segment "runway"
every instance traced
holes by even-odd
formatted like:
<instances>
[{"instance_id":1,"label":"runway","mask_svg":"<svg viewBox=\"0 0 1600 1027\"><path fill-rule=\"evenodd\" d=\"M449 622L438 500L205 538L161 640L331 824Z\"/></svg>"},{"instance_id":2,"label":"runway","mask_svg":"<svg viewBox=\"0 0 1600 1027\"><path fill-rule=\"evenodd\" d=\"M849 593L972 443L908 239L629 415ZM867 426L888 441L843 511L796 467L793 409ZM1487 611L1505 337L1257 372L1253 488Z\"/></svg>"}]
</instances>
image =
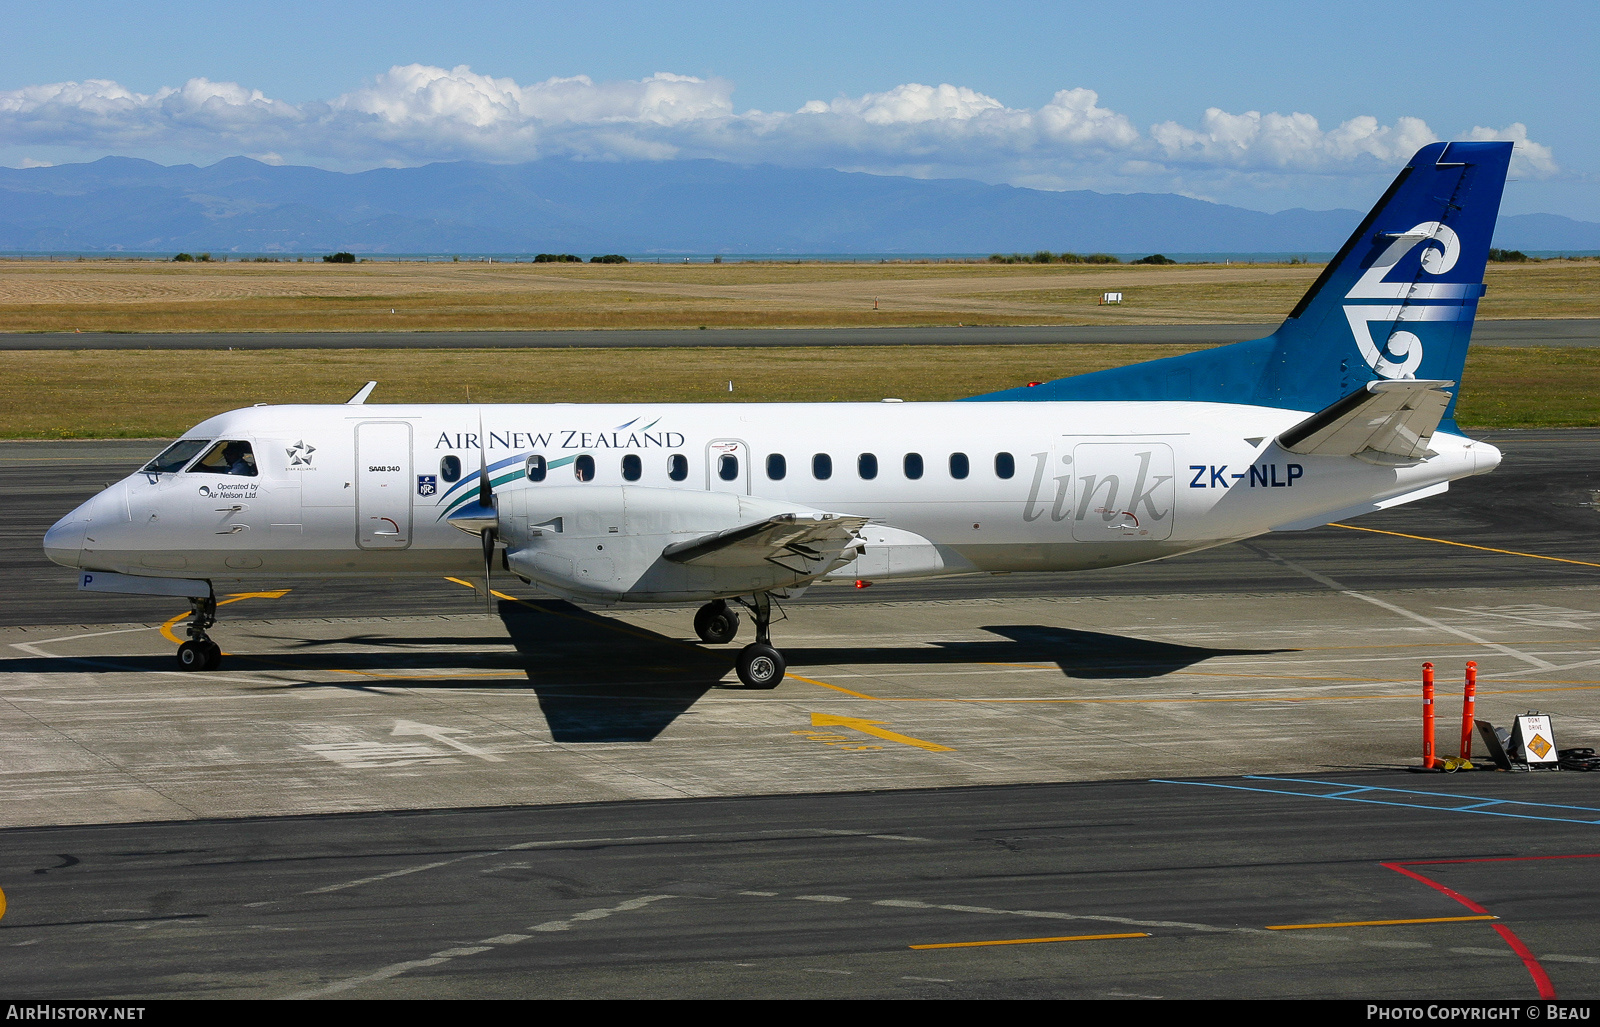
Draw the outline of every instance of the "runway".
<instances>
[{"instance_id":1,"label":"runway","mask_svg":"<svg viewBox=\"0 0 1600 1027\"><path fill-rule=\"evenodd\" d=\"M0 924L0 990L32 997L505 997L624 996L1581 998L1600 992L1595 783L1588 774L1417 776L1419 664L1440 670L1440 749L1453 753L1462 667L1479 663L1479 715L1501 725L1531 707L1552 714L1561 747L1600 743L1599 430L1494 433L1505 464L1436 498L1332 528L1285 534L1122 572L814 589L773 628L793 675L772 693L736 688L730 647L693 645L688 610L588 611L511 587L490 616L459 584L306 587L237 599L212 632L232 656L217 674L177 673L162 626L185 611L169 601L82 595L38 550L44 527L102 484L142 462L160 443L0 444L0 572L12 586L0 600L0 883L11 904Z\"/></svg>"},{"instance_id":2,"label":"runway","mask_svg":"<svg viewBox=\"0 0 1600 1027\"><path fill-rule=\"evenodd\" d=\"M1278 325L1201 324L1195 325L996 326L808 329L606 330L274 333L56 333L0 334L0 350L221 349L289 349L432 348L449 349L571 347L730 347L1047 344L1163 344L1218 345L1266 336ZM1527 320L1479 320L1474 324L1473 341L1478 345L1580 347L1600 345L1600 319Z\"/></svg>"}]
</instances>

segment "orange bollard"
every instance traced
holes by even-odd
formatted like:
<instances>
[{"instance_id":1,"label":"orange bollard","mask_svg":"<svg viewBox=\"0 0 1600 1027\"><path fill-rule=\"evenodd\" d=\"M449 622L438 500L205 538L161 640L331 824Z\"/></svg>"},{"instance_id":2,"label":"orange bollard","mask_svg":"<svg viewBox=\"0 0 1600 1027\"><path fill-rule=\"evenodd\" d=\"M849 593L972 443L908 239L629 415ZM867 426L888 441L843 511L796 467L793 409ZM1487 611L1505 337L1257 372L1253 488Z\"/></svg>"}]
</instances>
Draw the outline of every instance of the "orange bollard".
<instances>
[{"instance_id":1,"label":"orange bollard","mask_svg":"<svg viewBox=\"0 0 1600 1027\"><path fill-rule=\"evenodd\" d=\"M1463 700L1463 710L1460 740L1460 759L1470 761L1475 717L1475 702L1477 678L1477 665L1475 661L1470 661L1466 664Z\"/></svg>"},{"instance_id":2,"label":"orange bollard","mask_svg":"<svg viewBox=\"0 0 1600 1027\"><path fill-rule=\"evenodd\" d=\"M1424 769L1434 769L1436 764L1435 753L1435 721L1434 698L1435 694L1434 667L1431 662L1424 662L1423 667L1423 749L1422 765Z\"/></svg>"}]
</instances>

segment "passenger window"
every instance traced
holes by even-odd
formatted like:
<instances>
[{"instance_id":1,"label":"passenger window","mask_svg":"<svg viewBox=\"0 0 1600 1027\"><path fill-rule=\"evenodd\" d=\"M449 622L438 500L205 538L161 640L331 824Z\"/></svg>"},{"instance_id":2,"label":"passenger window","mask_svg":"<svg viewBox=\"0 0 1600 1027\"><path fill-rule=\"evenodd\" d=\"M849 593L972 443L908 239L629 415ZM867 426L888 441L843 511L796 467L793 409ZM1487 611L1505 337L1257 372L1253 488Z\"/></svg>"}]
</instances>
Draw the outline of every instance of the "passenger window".
<instances>
[{"instance_id":1,"label":"passenger window","mask_svg":"<svg viewBox=\"0 0 1600 1027\"><path fill-rule=\"evenodd\" d=\"M544 456L535 454L528 457L525 464L525 475L529 481L538 482L545 480L548 470L548 463Z\"/></svg>"},{"instance_id":2,"label":"passenger window","mask_svg":"<svg viewBox=\"0 0 1600 1027\"><path fill-rule=\"evenodd\" d=\"M592 455L585 454L577 457L574 462L574 469L577 480L581 482L593 481L595 474L595 462Z\"/></svg>"},{"instance_id":3,"label":"passenger window","mask_svg":"<svg viewBox=\"0 0 1600 1027\"><path fill-rule=\"evenodd\" d=\"M621 466L623 478L628 481L638 481L642 474L642 463L640 457L635 454L628 454L623 457Z\"/></svg>"},{"instance_id":4,"label":"passenger window","mask_svg":"<svg viewBox=\"0 0 1600 1027\"><path fill-rule=\"evenodd\" d=\"M876 455L869 453L863 453L858 456L858 472L860 477L865 480L870 480L876 478L878 471L878 461Z\"/></svg>"},{"instance_id":5,"label":"passenger window","mask_svg":"<svg viewBox=\"0 0 1600 1027\"><path fill-rule=\"evenodd\" d=\"M253 477L258 473L252 449L248 442L235 440L218 441L199 461L190 468L191 473L196 472Z\"/></svg>"},{"instance_id":6,"label":"passenger window","mask_svg":"<svg viewBox=\"0 0 1600 1027\"><path fill-rule=\"evenodd\" d=\"M177 473L207 445L210 440L184 439L174 443L153 459L142 469L144 473Z\"/></svg>"},{"instance_id":7,"label":"passenger window","mask_svg":"<svg viewBox=\"0 0 1600 1027\"><path fill-rule=\"evenodd\" d=\"M912 480L920 479L924 472L924 462L922 456L917 453L909 453L905 455L903 464L905 477Z\"/></svg>"},{"instance_id":8,"label":"passenger window","mask_svg":"<svg viewBox=\"0 0 1600 1027\"><path fill-rule=\"evenodd\" d=\"M949 468L951 477L957 479L966 479L970 472L969 459L965 453L952 453L949 459Z\"/></svg>"},{"instance_id":9,"label":"passenger window","mask_svg":"<svg viewBox=\"0 0 1600 1027\"><path fill-rule=\"evenodd\" d=\"M1008 452L1001 452L996 454L994 464L996 476L1002 479L1011 479L1015 473L1015 463L1013 455Z\"/></svg>"},{"instance_id":10,"label":"passenger window","mask_svg":"<svg viewBox=\"0 0 1600 1027\"><path fill-rule=\"evenodd\" d=\"M726 453L719 456L717 465L718 475L721 480L730 482L736 480L739 476L739 458L735 455Z\"/></svg>"},{"instance_id":11,"label":"passenger window","mask_svg":"<svg viewBox=\"0 0 1600 1027\"><path fill-rule=\"evenodd\" d=\"M812 463L813 475L817 480L826 480L831 478L832 470L831 455L823 453L813 455Z\"/></svg>"},{"instance_id":12,"label":"passenger window","mask_svg":"<svg viewBox=\"0 0 1600 1027\"><path fill-rule=\"evenodd\" d=\"M672 454L668 460L668 477L673 481L684 481L688 475L688 462L686 456L682 454Z\"/></svg>"},{"instance_id":13,"label":"passenger window","mask_svg":"<svg viewBox=\"0 0 1600 1027\"><path fill-rule=\"evenodd\" d=\"M458 456L446 455L440 460L440 478L447 483L452 483L458 481L461 475L461 462Z\"/></svg>"},{"instance_id":14,"label":"passenger window","mask_svg":"<svg viewBox=\"0 0 1600 1027\"><path fill-rule=\"evenodd\" d=\"M769 479L774 481L783 480L786 476L786 458L781 454L768 454L766 461L766 472Z\"/></svg>"}]
</instances>

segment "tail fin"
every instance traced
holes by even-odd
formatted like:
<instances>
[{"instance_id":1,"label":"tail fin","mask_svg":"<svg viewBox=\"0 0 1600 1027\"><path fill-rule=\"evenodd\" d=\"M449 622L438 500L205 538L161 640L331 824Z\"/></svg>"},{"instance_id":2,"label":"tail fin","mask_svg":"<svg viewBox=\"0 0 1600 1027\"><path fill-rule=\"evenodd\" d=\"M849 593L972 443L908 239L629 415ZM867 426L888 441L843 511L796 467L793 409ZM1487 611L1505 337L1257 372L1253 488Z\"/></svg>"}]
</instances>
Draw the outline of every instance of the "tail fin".
<instances>
[{"instance_id":1,"label":"tail fin","mask_svg":"<svg viewBox=\"0 0 1600 1027\"><path fill-rule=\"evenodd\" d=\"M1512 148L1510 142L1451 142L1430 144L1415 155L1275 333L1266 338L976 397L980 400L1180 400L1241 403L1309 411L1324 409L1372 381L1419 378L1460 382ZM1444 415L1446 429L1453 428L1454 397Z\"/></svg>"}]
</instances>

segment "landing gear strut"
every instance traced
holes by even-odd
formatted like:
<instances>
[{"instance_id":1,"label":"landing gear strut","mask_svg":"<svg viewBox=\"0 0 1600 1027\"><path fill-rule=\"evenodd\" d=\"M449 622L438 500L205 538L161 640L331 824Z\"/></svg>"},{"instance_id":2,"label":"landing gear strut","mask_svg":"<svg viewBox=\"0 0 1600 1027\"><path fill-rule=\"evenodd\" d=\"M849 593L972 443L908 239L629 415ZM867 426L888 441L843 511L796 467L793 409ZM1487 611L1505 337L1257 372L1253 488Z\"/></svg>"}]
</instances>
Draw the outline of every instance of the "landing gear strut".
<instances>
[{"instance_id":1,"label":"landing gear strut","mask_svg":"<svg viewBox=\"0 0 1600 1027\"><path fill-rule=\"evenodd\" d=\"M184 670L216 670L220 665L222 654L220 647L207 636L206 629L215 624L216 601L213 595L202 598L190 598L193 613L186 632L189 640L179 646L177 657L180 668Z\"/></svg>"},{"instance_id":2,"label":"landing gear strut","mask_svg":"<svg viewBox=\"0 0 1600 1027\"><path fill-rule=\"evenodd\" d=\"M763 592L754 594L749 606L754 615L756 630L756 641L744 647L739 654L736 667L739 678L747 687L757 689L772 689L784 678L786 663L781 653L770 644L769 632L771 608L771 595Z\"/></svg>"}]
</instances>

